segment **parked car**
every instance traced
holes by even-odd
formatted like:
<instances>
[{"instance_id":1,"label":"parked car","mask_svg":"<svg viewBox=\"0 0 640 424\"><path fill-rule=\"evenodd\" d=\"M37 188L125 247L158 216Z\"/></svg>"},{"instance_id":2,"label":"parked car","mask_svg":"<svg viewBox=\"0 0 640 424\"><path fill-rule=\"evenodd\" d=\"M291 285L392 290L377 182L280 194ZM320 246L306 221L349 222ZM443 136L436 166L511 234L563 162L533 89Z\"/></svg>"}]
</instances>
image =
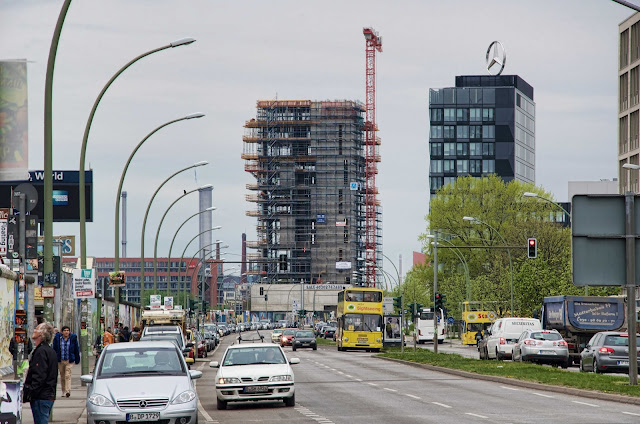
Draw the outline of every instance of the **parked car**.
<instances>
[{"instance_id":1,"label":"parked car","mask_svg":"<svg viewBox=\"0 0 640 424\"><path fill-rule=\"evenodd\" d=\"M198 396L192 380L202 377L201 371L187 369L187 365L181 353L172 341L141 341L134 343L117 343L106 346L99 359L94 374L81 375L81 381L88 385L86 407L88 424L107 422L151 421L168 423L177 421L177 416L189 423L196 423L198 416Z\"/></svg>"},{"instance_id":2,"label":"parked car","mask_svg":"<svg viewBox=\"0 0 640 424\"><path fill-rule=\"evenodd\" d=\"M296 331L293 339L292 350L295 351L299 348L312 348L313 350L317 350L317 344L315 335L312 330L307 330L301 331Z\"/></svg>"},{"instance_id":3,"label":"parked car","mask_svg":"<svg viewBox=\"0 0 640 424\"><path fill-rule=\"evenodd\" d=\"M513 345L512 354L513 361L527 361L539 363L545 363L557 366L559 365L563 368L568 368L570 359L569 356L568 345L557 330L529 330L523 332L514 346Z\"/></svg>"},{"instance_id":4,"label":"parked car","mask_svg":"<svg viewBox=\"0 0 640 424\"><path fill-rule=\"evenodd\" d=\"M595 334L585 347L581 353L580 366L580 371L592 371L596 373L617 372L628 373L629 369L629 347L628 349L629 335L625 332L619 332L607 331ZM640 365L640 355L638 355L638 362Z\"/></svg>"},{"instance_id":5,"label":"parked car","mask_svg":"<svg viewBox=\"0 0 640 424\"><path fill-rule=\"evenodd\" d=\"M205 339L207 343L207 351L211 351L215 349L216 344L216 340L214 334L208 331L205 331L203 334Z\"/></svg>"},{"instance_id":6,"label":"parked car","mask_svg":"<svg viewBox=\"0 0 640 424\"><path fill-rule=\"evenodd\" d=\"M195 362L194 358L191 355L193 346L193 342L186 342L184 336L180 333L171 332L167 333L155 332L144 334L141 337L140 341L152 341L156 340L163 341L170 341L174 343L183 354L187 363L189 370L191 365Z\"/></svg>"},{"instance_id":7,"label":"parked car","mask_svg":"<svg viewBox=\"0 0 640 424\"><path fill-rule=\"evenodd\" d=\"M480 332L481 336L477 336L476 341L477 339L477 348L479 355L479 359L483 360L487 360L490 358L488 357L487 344L488 336L483 336Z\"/></svg>"},{"instance_id":8,"label":"parked car","mask_svg":"<svg viewBox=\"0 0 640 424\"><path fill-rule=\"evenodd\" d=\"M283 400L286 406L295 406L294 374L290 364L296 364L301 361L297 358L287 359L281 347L276 344L265 343L233 344L228 347L221 362L211 361L210 367L219 369L215 378L216 384L217 408L221 410L226 409L228 402L233 402L263 400Z\"/></svg>"},{"instance_id":9,"label":"parked car","mask_svg":"<svg viewBox=\"0 0 640 424\"><path fill-rule=\"evenodd\" d=\"M278 323L278 327L281 328L286 328L287 326L287 320L279 320Z\"/></svg>"},{"instance_id":10,"label":"parked car","mask_svg":"<svg viewBox=\"0 0 640 424\"><path fill-rule=\"evenodd\" d=\"M291 346L292 345L292 341L296 331L296 329L292 328L288 328L283 330L280 340L280 346L282 347L287 346Z\"/></svg>"},{"instance_id":11,"label":"parked car","mask_svg":"<svg viewBox=\"0 0 640 424\"><path fill-rule=\"evenodd\" d=\"M284 329L280 328L275 328L277 329L274 329L271 335L271 342L274 343L280 343L281 336Z\"/></svg>"},{"instance_id":12,"label":"parked car","mask_svg":"<svg viewBox=\"0 0 640 424\"><path fill-rule=\"evenodd\" d=\"M542 325L538 319L532 318L509 317L496 320L486 332L487 342L487 351L488 359L496 359L500 360L512 357L512 347L516 343L523 332L528 329L533 330L542 330Z\"/></svg>"},{"instance_id":13,"label":"parked car","mask_svg":"<svg viewBox=\"0 0 640 424\"><path fill-rule=\"evenodd\" d=\"M195 341L197 348L196 352L198 358L203 358L208 356L207 344L206 340L202 334L198 331L194 332L195 337Z\"/></svg>"},{"instance_id":14,"label":"parked car","mask_svg":"<svg viewBox=\"0 0 640 424\"><path fill-rule=\"evenodd\" d=\"M326 326L324 327L323 328L323 332L322 336L326 339L334 339L334 338L336 331L336 327Z\"/></svg>"},{"instance_id":15,"label":"parked car","mask_svg":"<svg viewBox=\"0 0 640 424\"><path fill-rule=\"evenodd\" d=\"M320 321L314 324L314 331L317 337L318 336L321 334L321 332L320 334L321 329L324 325L328 325L324 322Z\"/></svg>"}]
</instances>

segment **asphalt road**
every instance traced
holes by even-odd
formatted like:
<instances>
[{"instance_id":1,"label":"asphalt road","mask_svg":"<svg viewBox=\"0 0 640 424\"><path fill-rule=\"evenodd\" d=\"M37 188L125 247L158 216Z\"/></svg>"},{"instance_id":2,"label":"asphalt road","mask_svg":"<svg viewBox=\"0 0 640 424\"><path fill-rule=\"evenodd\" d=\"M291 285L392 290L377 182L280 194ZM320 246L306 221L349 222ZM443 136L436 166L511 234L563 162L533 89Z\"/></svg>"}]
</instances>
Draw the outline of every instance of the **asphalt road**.
<instances>
[{"instance_id":1,"label":"asphalt road","mask_svg":"<svg viewBox=\"0 0 640 424\"><path fill-rule=\"evenodd\" d=\"M217 411L214 380L216 370L208 367L208 360L219 360L227 345L231 343L233 337L227 336L223 343L207 361L199 360L195 369L202 369L204 376L196 382L201 405L200 423L245 423L249 422L278 423L294 422L299 423L458 423L462 422L529 423L640 423L640 406L584 398L576 396L510 386L506 384L469 379L374 358L373 354L362 352L339 352L333 347L320 346L317 351L284 349L288 356L301 358L301 363L294 366L296 385L296 407L286 408L282 402L231 403L226 411ZM441 351L458 348L444 344L439 346ZM472 352L474 348L461 347Z\"/></svg>"}]
</instances>

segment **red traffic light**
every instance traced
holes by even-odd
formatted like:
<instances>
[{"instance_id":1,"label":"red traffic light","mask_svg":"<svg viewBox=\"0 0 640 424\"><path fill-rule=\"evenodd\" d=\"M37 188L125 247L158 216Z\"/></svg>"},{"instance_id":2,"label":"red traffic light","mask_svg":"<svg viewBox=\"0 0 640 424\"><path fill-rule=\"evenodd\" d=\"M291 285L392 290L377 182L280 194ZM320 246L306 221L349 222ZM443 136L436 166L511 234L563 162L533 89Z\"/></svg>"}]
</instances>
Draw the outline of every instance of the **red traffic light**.
<instances>
[{"instance_id":1,"label":"red traffic light","mask_svg":"<svg viewBox=\"0 0 640 424\"><path fill-rule=\"evenodd\" d=\"M528 240L527 253L528 258L536 258L537 256L537 239L535 238L529 238Z\"/></svg>"}]
</instances>

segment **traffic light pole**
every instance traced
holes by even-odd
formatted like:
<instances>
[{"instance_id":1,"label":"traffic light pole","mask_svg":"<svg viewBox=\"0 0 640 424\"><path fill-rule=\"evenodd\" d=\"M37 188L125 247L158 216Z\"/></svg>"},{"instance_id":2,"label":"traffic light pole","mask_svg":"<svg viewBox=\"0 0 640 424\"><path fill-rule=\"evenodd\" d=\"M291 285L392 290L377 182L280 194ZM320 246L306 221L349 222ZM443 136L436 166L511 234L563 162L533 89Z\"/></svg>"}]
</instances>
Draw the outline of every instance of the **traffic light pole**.
<instances>
[{"instance_id":1,"label":"traffic light pole","mask_svg":"<svg viewBox=\"0 0 640 424\"><path fill-rule=\"evenodd\" d=\"M436 295L438 288L438 279L437 281L438 271L437 253L438 245L438 232L434 230L434 274L433 295L434 313L433 317L434 323L434 332L433 337L434 349L434 353L438 353L438 328L437 317L438 315L436 305Z\"/></svg>"}]
</instances>

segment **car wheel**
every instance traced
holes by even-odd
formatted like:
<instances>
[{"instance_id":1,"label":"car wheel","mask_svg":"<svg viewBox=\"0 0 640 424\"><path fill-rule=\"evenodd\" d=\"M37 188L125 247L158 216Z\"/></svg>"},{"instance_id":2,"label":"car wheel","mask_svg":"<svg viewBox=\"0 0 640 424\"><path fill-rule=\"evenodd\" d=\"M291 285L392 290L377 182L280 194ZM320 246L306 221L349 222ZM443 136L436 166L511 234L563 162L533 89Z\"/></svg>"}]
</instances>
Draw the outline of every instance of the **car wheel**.
<instances>
[{"instance_id":1,"label":"car wheel","mask_svg":"<svg viewBox=\"0 0 640 424\"><path fill-rule=\"evenodd\" d=\"M594 358L593 365L593 372L596 373L602 373L602 371L598 369L597 361Z\"/></svg>"},{"instance_id":2,"label":"car wheel","mask_svg":"<svg viewBox=\"0 0 640 424\"><path fill-rule=\"evenodd\" d=\"M313 350L317 350L317 346L313 346Z\"/></svg>"},{"instance_id":3,"label":"car wheel","mask_svg":"<svg viewBox=\"0 0 640 424\"><path fill-rule=\"evenodd\" d=\"M219 399L217 399L217 409L220 410L225 410L227 407L227 402Z\"/></svg>"},{"instance_id":4,"label":"car wheel","mask_svg":"<svg viewBox=\"0 0 640 424\"><path fill-rule=\"evenodd\" d=\"M285 398L284 401L286 407L291 407L295 406L295 394L289 398Z\"/></svg>"},{"instance_id":5,"label":"car wheel","mask_svg":"<svg viewBox=\"0 0 640 424\"><path fill-rule=\"evenodd\" d=\"M580 372L584 372L586 371L584 367L584 365L582 359L581 359L579 363L579 370Z\"/></svg>"},{"instance_id":6,"label":"car wheel","mask_svg":"<svg viewBox=\"0 0 640 424\"><path fill-rule=\"evenodd\" d=\"M496 360L500 361L504 359L503 358L501 354L500 353L496 347Z\"/></svg>"},{"instance_id":7,"label":"car wheel","mask_svg":"<svg viewBox=\"0 0 640 424\"><path fill-rule=\"evenodd\" d=\"M296 351L296 347L294 346L292 346L292 351Z\"/></svg>"},{"instance_id":8,"label":"car wheel","mask_svg":"<svg viewBox=\"0 0 640 424\"><path fill-rule=\"evenodd\" d=\"M563 369L568 369L572 362L571 358L569 358L565 361L564 361L560 364Z\"/></svg>"},{"instance_id":9,"label":"car wheel","mask_svg":"<svg viewBox=\"0 0 640 424\"><path fill-rule=\"evenodd\" d=\"M205 352L204 357L207 358L208 357L208 353L205 349Z\"/></svg>"}]
</instances>

